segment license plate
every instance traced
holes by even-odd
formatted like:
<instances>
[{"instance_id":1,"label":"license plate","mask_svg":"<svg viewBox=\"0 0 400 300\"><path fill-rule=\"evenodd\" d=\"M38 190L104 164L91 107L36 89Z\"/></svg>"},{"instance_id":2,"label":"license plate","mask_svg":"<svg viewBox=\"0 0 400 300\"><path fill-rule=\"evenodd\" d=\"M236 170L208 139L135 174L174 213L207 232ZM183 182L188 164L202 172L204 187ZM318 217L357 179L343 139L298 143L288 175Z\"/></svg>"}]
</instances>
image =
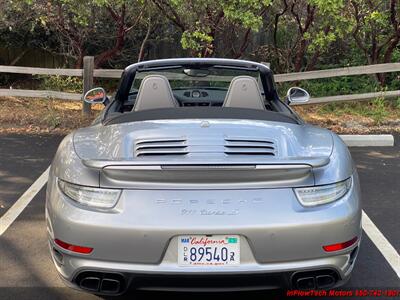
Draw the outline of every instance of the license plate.
<instances>
[{"instance_id":1,"label":"license plate","mask_svg":"<svg viewBox=\"0 0 400 300\"><path fill-rule=\"evenodd\" d=\"M187 236L182 236L178 237L178 264L181 266L232 266L240 264L240 237L236 235L214 235L210 236L196 235L191 235Z\"/></svg>"}]
</instances>

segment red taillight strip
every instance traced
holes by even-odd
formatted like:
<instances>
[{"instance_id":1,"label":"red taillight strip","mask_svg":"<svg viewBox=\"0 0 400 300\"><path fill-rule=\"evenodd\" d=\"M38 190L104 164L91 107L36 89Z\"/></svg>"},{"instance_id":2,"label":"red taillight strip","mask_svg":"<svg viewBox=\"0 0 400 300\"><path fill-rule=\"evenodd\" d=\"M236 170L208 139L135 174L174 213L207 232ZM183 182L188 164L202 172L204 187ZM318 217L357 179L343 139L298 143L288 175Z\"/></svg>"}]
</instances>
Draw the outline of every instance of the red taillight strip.
<instances>
[{"instance_id":1,"label":"red taillight strip","mask_svg":"<svg viewBox=\"0 0 400 300\"><path fill-rule=\"evenodd\" d=\"M354 237L354 238L348 241L341 243L334 244L330 245L323 246L323 248L326 252L330 252L342 250L347 248L353 245L357 242L358 238L359 237Z\"/></svg>"},{"instance_id":2,"label":"red taillight strip","mask_svg":"<svg viewBox=\"0 0 400 300\"><path fill-rule=\"evenodd\" d=\"M92 252L93 248L80 246L70 244L62 241L58 239L55 239L55 243L62 248L73 252L84 254L88 254Z\"/></svg>"}]
</instances>

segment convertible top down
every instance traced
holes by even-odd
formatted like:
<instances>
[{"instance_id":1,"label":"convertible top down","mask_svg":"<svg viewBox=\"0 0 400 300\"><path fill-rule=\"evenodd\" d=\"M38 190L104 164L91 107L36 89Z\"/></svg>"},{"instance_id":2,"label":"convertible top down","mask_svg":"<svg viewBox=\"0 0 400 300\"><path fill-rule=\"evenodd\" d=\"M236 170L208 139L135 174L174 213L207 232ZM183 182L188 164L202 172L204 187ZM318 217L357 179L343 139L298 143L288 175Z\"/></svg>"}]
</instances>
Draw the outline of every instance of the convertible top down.
<instances>
[{"instance_id":1,"label":"convertible top down","mask_svg":"<svg viewBox=\"0 0 400 300\"><path fill-rule=\"evenodd\" d=\"M271 70L263 64L242 60L189 58L150 61L134 64L125 68L116 96L110 100L102 88L93 89L84 96L89 103L104 102L106 107L90 127L78 129L63 139L53 161L48 182L46 210L50 248L56 268L68 284L93 293L115 295L126 292L128 288L207 291L219 291L245 289L291 288L304 289L331 288L344 284L349 278L358 252L361 236L361 210L358 177L347 147L335 133L305 123L288 105L308 101L309 94L301 88L291 88L283 102L278 95Z\"/></svg>"}]
</instances>

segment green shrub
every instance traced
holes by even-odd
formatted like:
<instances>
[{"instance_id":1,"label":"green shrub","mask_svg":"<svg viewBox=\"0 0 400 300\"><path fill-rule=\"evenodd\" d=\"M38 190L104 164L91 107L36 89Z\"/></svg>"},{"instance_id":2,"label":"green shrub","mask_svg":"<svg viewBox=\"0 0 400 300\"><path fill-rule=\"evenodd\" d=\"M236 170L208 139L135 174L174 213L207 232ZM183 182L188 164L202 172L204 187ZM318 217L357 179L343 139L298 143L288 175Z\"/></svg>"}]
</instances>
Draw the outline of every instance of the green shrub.
<instances>
[{"instance_id":1,"label":"green shrub","mask_svg":"<svg viewBox=\"0 0 400 300\"><path fill-rule=\"evenodd\" d=\"M57 75L51 76L42 75L38 75L36 78L40 81L40 87L41 89L58 91L76 93L81 93L83 89L83 83L82 79L78 77L62 76Z\"/></svg>"},{"instance_id":2,"label":"green shrub","mask_svg":"<svg viewBox=\"0 0 400 300\"><path fill-rule=\"evenodd\" d=\"M400 110L400 97L396 99L394 103L395 103L394 107L396 107L394 108Z\"/></svg>"},{"instance_id":3,"label":"green shrub","mask_svg":"<svg viewBox=\"0 0 400 300\"><path fill-rule=\"evenodd\" d=\"M361 76L348 76L338 77L319 79L305 80L296 82L289 82L281 83L277 84L278 89L279 93L282 97L286 94L287 89L292 86L297 86L301 87L305 89L309 92L312 97L321 97L339 95L343 95L363 93L373 92L382 90L378 82L371 76L365 75ZM388 88L392 90L392 87Z\"/></svg>"},{"instance_id":4,"label":"green shrub","mask_svg":"<svg viewBox=\"0 0 400 300\"><path fill-rule=\"evenodd\" d=\"M377 98L371 102L371 109L366 112L367 117L369 115L377 124L381 124L389 114L389 111L386 109L389 108L385 104L385 100L382 98Z\"/></svg>"}]
</instances>

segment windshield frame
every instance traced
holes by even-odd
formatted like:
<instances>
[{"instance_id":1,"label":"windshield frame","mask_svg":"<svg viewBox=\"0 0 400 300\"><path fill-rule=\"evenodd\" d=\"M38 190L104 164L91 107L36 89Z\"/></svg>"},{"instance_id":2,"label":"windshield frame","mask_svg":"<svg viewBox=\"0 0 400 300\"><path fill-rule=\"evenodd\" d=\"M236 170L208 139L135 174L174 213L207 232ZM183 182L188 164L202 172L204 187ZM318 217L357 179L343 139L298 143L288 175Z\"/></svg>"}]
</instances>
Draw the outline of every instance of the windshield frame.
<instances>
[{"instance_id":1,"label":"windshield frame","mask_svg":"<svg viewBox=\"0 0 400 300\"><path fill-rule=\"evenodd\" d=\"M254 62L242 60L227 59L205 58L186 58L182 59L165 59L142 62L130 65L123 72L118 90L115 97L116 101L123 103L128 100L130 89L137 73L141 71L153 71L180 68L204 68L208 67L229 69L229 68L237 70L257 71L260 73L260 77L264 92L264 96L266 100L271 101L278 100L272 72L266 65Z\"/></svg>"}]
</instances>

